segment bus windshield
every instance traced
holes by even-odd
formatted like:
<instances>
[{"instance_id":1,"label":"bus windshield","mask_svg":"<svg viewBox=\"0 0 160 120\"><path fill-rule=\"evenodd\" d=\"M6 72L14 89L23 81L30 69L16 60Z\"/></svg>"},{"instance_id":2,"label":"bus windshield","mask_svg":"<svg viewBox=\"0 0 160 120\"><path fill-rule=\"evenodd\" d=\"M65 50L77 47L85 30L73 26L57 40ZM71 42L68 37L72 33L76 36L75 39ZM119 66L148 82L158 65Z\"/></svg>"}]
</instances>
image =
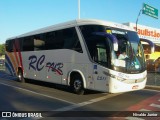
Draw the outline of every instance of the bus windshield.
<instances>
[{"instance_id":1,"label":"bus windshield","mask_svg":"<svg viewBox=\"0 0 160 120\"><path fill-rule=\"evenodd\" d=\"M140 40L136 32L115 28L108 27L104 26L96 25L87 25L83 26L80 26L80 29L82 33L88 49L91 59L95 62L101 65L110 69L115 70L120 72L129 73L139 73L145 71L146 68L144 55L143 48L141 44ZM118 49L116 52L113 48L113 41L105 36L94 34L97 32L101 32L114 35L117 38L118 42Z\"/></svg>"}]
</instances>

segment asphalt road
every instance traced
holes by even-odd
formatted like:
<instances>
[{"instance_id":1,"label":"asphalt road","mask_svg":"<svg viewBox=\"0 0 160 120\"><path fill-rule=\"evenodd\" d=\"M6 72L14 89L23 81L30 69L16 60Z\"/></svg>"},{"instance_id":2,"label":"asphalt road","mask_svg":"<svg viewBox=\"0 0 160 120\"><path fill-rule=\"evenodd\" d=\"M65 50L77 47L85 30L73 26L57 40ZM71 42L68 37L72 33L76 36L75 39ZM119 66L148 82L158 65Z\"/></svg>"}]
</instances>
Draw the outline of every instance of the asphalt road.
<instances>
[{"instance_id":1,"label":"asphalt road","mask_svg":"<svg viewBox=\"0 0 160 120\"><path fill-rule=\"evenodd\" d=\"M99 117L102 119L106 119L106 117L113 119L118 117L118 119L129 119L127 120L139 119L143 120L149 119L148 114L153 116L155 115L154 119L157 120L160 115L160 91L156 90L145 89L137 91L124 93L112 94L97 92L93 91L89 91L84 95L77 95L71 92L67 87L53 84L49 84L41 82L31 82L30 80L25 83L20 83L16 81L16 79L0 71L0 112L7 112L11 113L12 118L8 117L2 117L0 120L19 119L25 120L26 119L25 115L29 113L37 113L37 117L31 119L60 119L75 119L74 117L79 117L77 119L91 119L99 119ZM13 112L21 113L19 114L13 114ZM3 113L4 116L7 114ZM20 116L23 114L24 116ZM138 115L142 115L141 117ZM16 116L19 115L19 117Z\"/></svg>"}]
</instances>

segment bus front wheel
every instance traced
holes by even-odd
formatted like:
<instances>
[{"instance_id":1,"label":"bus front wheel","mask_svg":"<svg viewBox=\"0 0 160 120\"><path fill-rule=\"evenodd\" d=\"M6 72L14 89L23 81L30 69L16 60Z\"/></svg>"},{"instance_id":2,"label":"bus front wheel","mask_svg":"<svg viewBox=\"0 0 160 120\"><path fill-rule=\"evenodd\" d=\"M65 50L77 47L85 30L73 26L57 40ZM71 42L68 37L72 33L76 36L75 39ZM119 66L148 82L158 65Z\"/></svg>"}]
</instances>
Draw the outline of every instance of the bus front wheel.
<instances>
[{"instance_id":1,"label":"bus front wheel","mask_svg":"<svg viewBox=\"0 0 160 120\"><path fill-rule=\"evenodd\" d=\"M76 74L72 76L71 81L71 88L73 91L75 93L79 95L83 95L84 94L84 90L83 83L81 76L78 74Z\"/></svg>"},{"instance_id":2,"label":"bus front wheel","mask_svg":"<svg viewBox=\"0 0 160 120\"><path fill-rule=\"evenodd\" d=\"M25 81L25 79L24 79L22 70L19 69L18 72L18 81L24 83Z\"/></svg>"}]
</instances>

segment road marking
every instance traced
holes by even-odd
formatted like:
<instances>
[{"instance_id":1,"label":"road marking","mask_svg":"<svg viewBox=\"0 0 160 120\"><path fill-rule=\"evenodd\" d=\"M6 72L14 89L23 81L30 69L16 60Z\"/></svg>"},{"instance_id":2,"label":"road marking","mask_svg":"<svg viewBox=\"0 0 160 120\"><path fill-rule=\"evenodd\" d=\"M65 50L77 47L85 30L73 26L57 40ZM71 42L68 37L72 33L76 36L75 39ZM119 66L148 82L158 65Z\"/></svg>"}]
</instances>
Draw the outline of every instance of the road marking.
<instances>
[{"instance_id":1,"label":"road marking","mask_svg":"<svg viewBox=\"0 0 160 120\"><path fill-rule=\"evenodd\" d=\"M51 96L50 96L43 94L39 93L26 89L19 87L13 86L8 84L2 83L0 83L1 84L5 86L11 87L14 88L25 91L35 94L46 97L53 99L54 99L65 102L71 104L76 104L72 102L71 102L58 98Z\"/></svg>"},{"instance_id":2,"label":"road marking","mask_svg":"<svg viewBox=\"0 0 160 120\"><path fill-rule=\"evenodd\" d=\"M151 105L150 103L150 106L158 108L160 108L160 105L152 103Z\"/></svg>"},{"instance_id":3,"label":"road marking","mask_svg":"<svg viewBox=\"0 0 160 120\"><path fill-rule=\"evenodd\" d=\"M66 107L58 108L59 109L49 111L49 113L55 111L57 112L55 113L59 113L71 110L81 107L83 107L83 106L91 104L97 102L110 98L114 97L118 95L119 95L124 93L120 93L116 94L112 94L104 96L98 98L92 99L91 100L76 104L71 105ZM44 118L44 117L40 118L35 118L33 119L38 120ZM23 119L20 120L29 120L25 118ZM144 119L139 119L142 120Z\"/></svg>"},{"instance_id":4,"label":"road marking","mask_svg":"<svg viewBox=\"0 0 160 120\"><path fill-rule=\"evenodd\" d=\"M67 111L72 110L77 108L82 107L86 105L87 105L97 102L110 98L114 97L118 95L123 94L121 93L117 94L112 94L104 96L98 98L92 99L91 100L76 104L61 108L54 110L51 111Z\"/></svg>"},{"instance_id":5,"label":"road marking","mask_svg":"<svg viewBox=\"0 0 160 120\"><path fill-rule=\"evenodd\" d=\"M108 95L108 93L106 96L98 97L100 98L91 99L91 100L76 104L71 105L66 107L59 108L54 110L50 110L49 113L52 112L56 111L56 114L59 113L71 110L81 107L83 107L83 106L91 104L97 102L110 98L114 97L118 95L122 94L124 93L119 93L117 94L112 94ZM38 118L34 118L34 120L38 120L44 118L43 115L41 118L37 117ZM22 118L24 119L19 119L22 120L28 120L28 118ZM136 119L139 120L145 120L143 119ZM45 117L47 117L46 115Z\"/></svg>"}]
</instances>

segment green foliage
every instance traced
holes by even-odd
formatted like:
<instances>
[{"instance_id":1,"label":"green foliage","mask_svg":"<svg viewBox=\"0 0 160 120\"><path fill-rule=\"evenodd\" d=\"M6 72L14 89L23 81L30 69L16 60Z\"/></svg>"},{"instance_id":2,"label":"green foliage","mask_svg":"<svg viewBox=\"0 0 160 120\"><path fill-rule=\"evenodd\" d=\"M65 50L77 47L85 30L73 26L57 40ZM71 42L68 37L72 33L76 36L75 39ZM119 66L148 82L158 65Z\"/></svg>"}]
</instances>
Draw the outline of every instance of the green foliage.
<instances>
[{"instance_id":1,"label":"green foliage","mask_svg":"<svg viewBox=\"0 0 160 120\"><path fill-rule=\"evenodd\" d=\"M5 44L0 44L0 55L4 55L5 53Z\"/></svg>"}]
</instances>

